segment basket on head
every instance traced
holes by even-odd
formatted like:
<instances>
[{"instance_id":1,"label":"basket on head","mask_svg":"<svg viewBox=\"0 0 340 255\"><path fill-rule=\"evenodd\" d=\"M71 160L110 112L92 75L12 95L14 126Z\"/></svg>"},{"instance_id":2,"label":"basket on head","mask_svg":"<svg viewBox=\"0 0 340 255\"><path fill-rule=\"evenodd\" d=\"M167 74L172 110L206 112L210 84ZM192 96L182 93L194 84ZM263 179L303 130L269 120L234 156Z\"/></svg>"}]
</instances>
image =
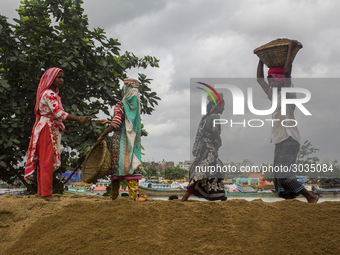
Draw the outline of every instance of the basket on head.
<instances>
[{"instance_id":1,"label":"basket on head","mask_svg":"<svg viewBox=\"0 0 340 255\"><path fill-rule=\"evenodd\" d=\"M104 140L101 140L96 143L90 151L86 157L83 163L82 170L82 180L87 183L90 183L96 180L104 177L108 172L111 166L111 155Z\"/></svg>"},{"instance_id":2,"label":"basket on head","mask_svg":"<svg viewBox=\"0 0 340 255\"><path fill-rule=\"evenodd\" d=\"M277 67L281 67L285 65L285 62L287 58L288 47L291 40L289 39L281 38L283 39L277 39L270 42L255 49L254 52L262 61L268 68ZM298 51L303 47L301 43L299 41L297 45L293 50L292 53L292 59L293 61Z\"/></svg>"}]
</instances>

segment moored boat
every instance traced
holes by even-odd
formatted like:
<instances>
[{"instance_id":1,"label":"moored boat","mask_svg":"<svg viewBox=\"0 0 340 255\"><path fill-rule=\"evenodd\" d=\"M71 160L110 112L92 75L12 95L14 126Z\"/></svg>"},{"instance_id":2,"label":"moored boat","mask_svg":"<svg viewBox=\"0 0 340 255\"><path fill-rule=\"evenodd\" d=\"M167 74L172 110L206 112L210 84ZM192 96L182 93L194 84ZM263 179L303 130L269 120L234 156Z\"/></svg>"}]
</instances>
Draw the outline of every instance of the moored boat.
<instances>
[{"instance_id":1,"label":"moored boat","mask_svg":"<svg viewBox=\"0 0 340 255\"><path fill-rule=\"evenodd\" d=\"M3 195L8 194L6 193L13 194L23 196L23 195L27 195L28 193L26 188L1 188L0 191L0 196Z\"/></svg>"},{"instance_id":2,"label":"moored boat","mask_svg":"<svg viewBox=\"0 0 340 255\"><path fill-rule=\"evenodd\" d=\"M64 186L65 190L63 191L66 193L74 193L87 194L92 192L91 184L88 184L82 181L80 182L73 183Z\"/></svg>"},{"instance_id":3,"label":"moored boat","mask_svg":"<svg viewBox=\"0 0 340 255\"><path fill-rule=\"evenodd\" d=\"M319 196L320 197L336 197L340 196L340 188L319 188L319 186L314 186L312 189L312 193L313 193Z\"/></svg>"},{"instance_id":4,"label":"moored boat","mask_svg":"<svg viewBox=\"0 0 340 255\"><path fill-rule=\"evenodd\" d=\"M142 182L138 187L138 188L141 192L146 194L148 196L163 196L180 195L184 195L186 192L186 185L181 183L181 184L174 182L170 184L158 183L146 182Z\"/></svg>"}]
</instances>

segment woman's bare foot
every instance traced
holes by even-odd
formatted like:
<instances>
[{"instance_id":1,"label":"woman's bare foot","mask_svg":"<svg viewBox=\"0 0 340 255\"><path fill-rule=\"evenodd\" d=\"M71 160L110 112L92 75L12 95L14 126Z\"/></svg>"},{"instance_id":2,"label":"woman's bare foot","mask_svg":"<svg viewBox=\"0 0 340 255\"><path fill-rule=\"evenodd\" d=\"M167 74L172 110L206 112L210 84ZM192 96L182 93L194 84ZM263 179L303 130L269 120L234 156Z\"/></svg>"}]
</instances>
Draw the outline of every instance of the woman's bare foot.
<instances>
[{"instance_id":1,"label":"woman's bare foot","mask_svg":"<svg viewBox=\"0 0 340 255\"><path fill-rule=\"evenodd\" d=\"M143 193L140 193L138 199L136 200L141 201L146 201L147 199L147 195Z\"/></svg>"},{"instance_id":2,"label":"woman's bare foot","mask_svg":"<svg viewBox=\"0 0 340 255\"><path fill-rule=\"evenodd\" d=\"M187 192L186 192L184 196L182 197L181 202L183 202L187 201L191 194Z\"/></svg>"},{"instance_id":3,"label":"woman's bare foot","mask_svg":"<svg viewBox=\"0 0 340 255\"><path fill-rule=\"evenodd\" d=\"M319 196L315 195L314 194L310 192L305 189L304 189L300 191L300 195L301 194L307 199L308 203L317 203L319 199Z\"/></svg>"},{"instance_id":4,"label":"woman's bare foot","mask_svg":"<svg viewBox=\"0 0 340 255\"><path fill-rule=\"evenodd\" d=\"M317 195L313 195L313 197L309 198L307 198L308 203L317 203L319 199L319 196Z\"/></svg>"},{"instance_id":5,"label":"woman's bare foot","mask_svg":"<svg viewBox=\"0 0 340 255\"><path fill-rule=\"evenodd\" d=\"M294 199L294 197L292 193L287 193L289 194L285 194L284 196L286 200L289 199Z\"/></svg>"},{"instance_id":6,"label":"woman's bare foot","mask_svg":"<svg viewBox=\"0 0 340 255\"><path fill-rule=\"evenodd\" d=\"M58 198L51 196L44 196L42 197L46 200L45 201L51 202L55 202L60 201Z\"/></svg>"}]
</instances>

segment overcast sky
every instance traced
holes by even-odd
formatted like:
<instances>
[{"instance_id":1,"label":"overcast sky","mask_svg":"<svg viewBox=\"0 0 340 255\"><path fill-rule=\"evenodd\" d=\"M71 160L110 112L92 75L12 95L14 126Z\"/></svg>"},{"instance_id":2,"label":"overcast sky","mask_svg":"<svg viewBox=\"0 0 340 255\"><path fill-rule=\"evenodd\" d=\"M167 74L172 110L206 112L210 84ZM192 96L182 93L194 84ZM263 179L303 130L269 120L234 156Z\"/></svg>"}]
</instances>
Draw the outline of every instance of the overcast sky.
<instances>
[{"instance_id":1,"label":"overcast sky","mask_svg":"<svg viewBox=\"0 0 340 255\"><path fill-rule=\"evenodd\" d=\"M152 68L128 71L128 75L132 78L137 77L138 72L144 73L153 79L151 87L162 99L152 116L142 116L144 125L150 136L142 139L142 143L145 149L144 161L172 161L176 163L189 159L191 155L190 133L195 136L198 123L190 127L190 78L255 78L258 59L253 53L254 49L277 38L287 38L299 40L304 45L295 58L292 76L298 78L339 78L340 62L340 1L328 1L268 0L218 1L182 0L176 1L148 0L84 0L84 9L89 18L90 28L100 27L105 29L107 37L118 38L121 44L121 52L129 51L140 57L150 54L160 60L160 68ZM322 82L318 80L311 89L312 99L308 106L314 117L308 118L296 112L297 117L302 119L300 128L302 142L308 140L321 151L316 155L325 160L339 159L339 109L338 103L340 92L339 83L336 79L328 85L319 86ZM265 162L272 163L274 146L270 141L270 128L265 127L257 130L224 127L222 134L224 146L220 153L230 161L239 162L246 158L258 164ZM15 9L21 4L19 0L0 0L0 13L11 18L16 17ZM260 98L265 102L266 96L261 94ZM225 112L230 120L230 110Z\"/></svg>"}]
</instances>

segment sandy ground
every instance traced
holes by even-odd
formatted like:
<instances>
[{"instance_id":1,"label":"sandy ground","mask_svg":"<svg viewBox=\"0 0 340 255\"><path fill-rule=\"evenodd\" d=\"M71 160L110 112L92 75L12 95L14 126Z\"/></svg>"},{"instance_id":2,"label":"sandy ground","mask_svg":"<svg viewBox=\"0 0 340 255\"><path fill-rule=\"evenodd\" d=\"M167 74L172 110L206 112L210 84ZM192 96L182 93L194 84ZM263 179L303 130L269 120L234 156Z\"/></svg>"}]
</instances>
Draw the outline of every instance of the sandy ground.
<instances>
[{"instance_id":1,"label":"sandy ground","mask_svg":"<svg viewBox=\"0 0 340 255\"><path fill-rule=\"evenodd\" d=\"M242 199L237 199L224 202L213 202L191 201L184 203L177 200L171 201L150 200L143 202L137 202L121 197L114 201L106 197L76 195L60 196L61 202L47 202L35 196L20 196L7 194L0 197L0 254L168 254L340 254L340 202L324 202L316 204L311 204L295 200L266 203L259 199L250 202Z\"/></svg>"}]
</instances>

